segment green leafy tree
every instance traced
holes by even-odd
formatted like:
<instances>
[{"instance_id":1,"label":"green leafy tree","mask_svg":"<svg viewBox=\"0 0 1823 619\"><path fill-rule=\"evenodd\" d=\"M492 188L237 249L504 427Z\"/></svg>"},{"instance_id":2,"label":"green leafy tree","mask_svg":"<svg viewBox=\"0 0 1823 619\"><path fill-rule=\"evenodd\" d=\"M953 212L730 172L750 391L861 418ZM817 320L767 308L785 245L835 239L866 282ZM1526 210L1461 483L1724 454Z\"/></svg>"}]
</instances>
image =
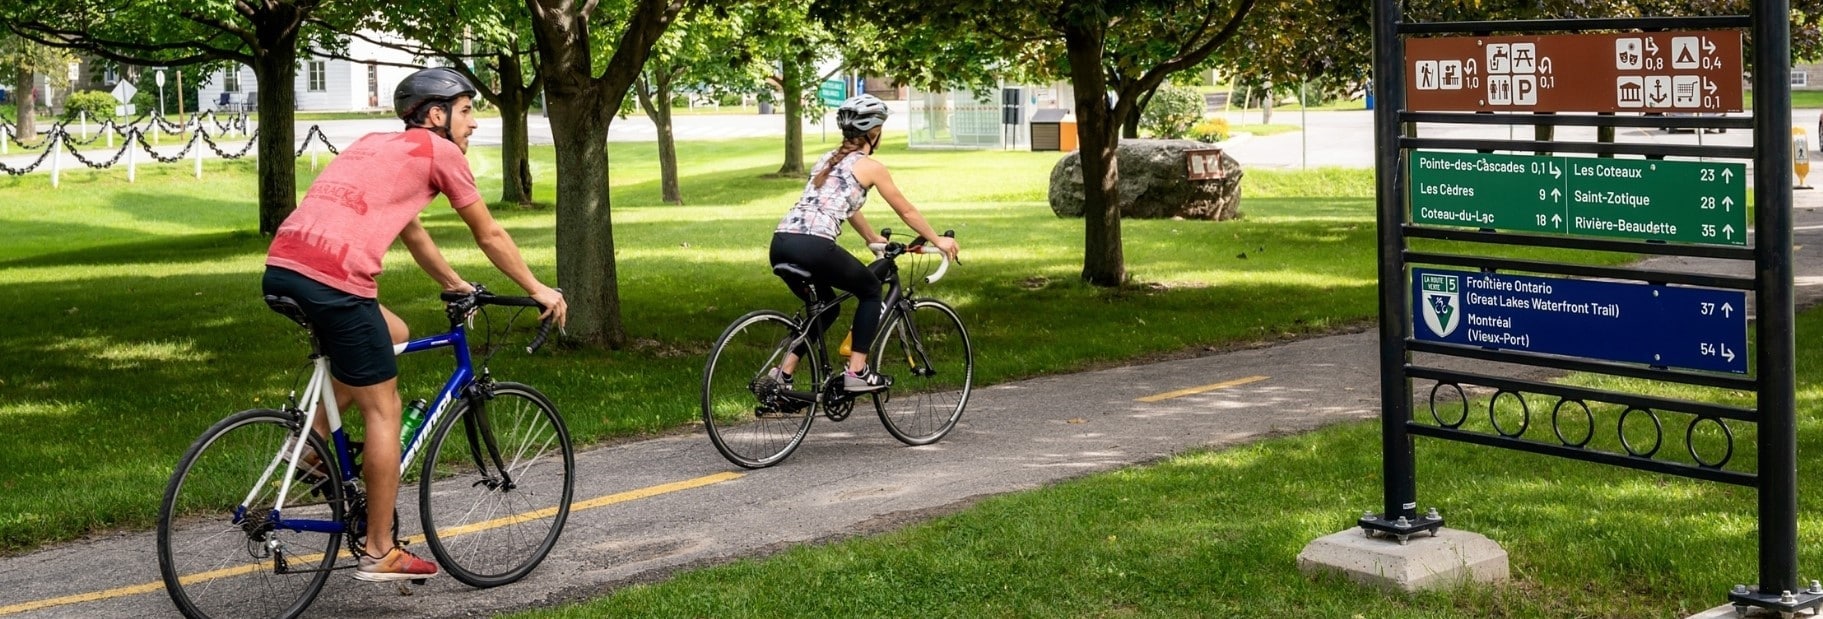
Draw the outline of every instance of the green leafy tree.
<instances>
[{"instance_id":1,"label":"green leafy tree","mask_svg":"<svg viewBox=\"0 0 1823 619\"><path fill-rule=\"evenodd\" d=\"M835 33L839 28L829 27L810 17L810 0L788 0L780 2L755 4L752 29L755 35L749 42L761 57L776 59L778 70L767 79L779 90L786 131L784 161L776 175L787 177L805 176L803 129L805 120L827 113L816 97L817 86L847 69L845 64L819 75L816 71L818 64L839 57L839 46L845 46L857 37L839 40Z\"/></svg>"},{"instance_id":2,"label":"green leafy tree","mask_svg":"<svg viewBox=\"0 0 1823 619\"><path fill-rule=\"evenodd\" d=\"M571 305L569 334L590 345L620 346L627 338L621 319L608 187L607 132L653 49L682 9L699 0L626 0L626 4L593 0L528 0L556 153L557 183L556 247L558 275ZM613 45L594 37L597 26L611 37Z\"/></svg>"},{"instance_id":3,"label":"green leafy tree","mask_svg":"<svg viewBox=\"0 0 1823 619\"><path fill-rule=\"evenodd\" d=\"M0 30L0 71L10 71L10 75L16 76L12 95L17 106L15 119L21 140L31 140L36 133L36 108L38 103L34 86L39 75L46 75L52 86L61 88L68 86L67 67L72 58L65 50L37 44L23 37L13 36L8 32Z\"/></svg>"},{"instance_id":4,"label":"green leafy tree","mask_svg":"<svg viewBox=\"0 0 1823 619\"><path fill-rule=\"evenodd\" d=\"M1067 77L1073 86L1085 185L1085 241L1083 279L1095 286L1118 286L1126 280L1118 204L1116 153L1122 130L1156 90L1174 75L1195 68L1233 38L1258 0L1125 0L1118 2L1091 2L1084 0L1037 0L1020 4L985 0L816 0L814 13L828 23L870 23L878 30L877 45L858 48L868 52L866 63L905 83L986 85L989 76ZM976 70L961 66L971 62L984 66Z\"/></svg>"},{"instance_id":5,"label":"green leafy tree","mask_svg":"<svg viewBox=\"0 0 1823 619\"><path fill-rule=\"evenodd\" d=\"M694 10L687 14L660 39L635 82L634 92L637 102L654 124L657 132L663 202L682 205L671 101L680 88L700 92L747 93L755 91L766 70L747 41L756 35L751 30L753 5L733 12L721 7Z\"/></svg>"},{"instance_id":6,"label":"green leafy tree","mask_svg":"<svg viewBox=\"0 0 1823 619\"><path fill-rule=\"evenodd\" d=\"M499 111L502 119L501 159L503 174L501 203L527 207L533 205L533 184L529 153L528 113L542 85L531 27L531 17L524 3L518 0L449 0L441 2L405 2L371 14L360 25L361 29L399 34L405 41L373 39L356 30L341 33L426 58L437 58L467 77L477 87L480 97Z\"/></svg>"},{"instance_id":7,"label":"green leafy tree","mask_svg":"<svg viewBox=\"0 0 1823 619\"><path fill-rule=\"evenodd\" d=\"M171 0L124 2L108 0L0 0L0 23L15 33L43 45L75 49L114 61L145 66L185 66L211 61L230 61L252 67L259 85L257 106L259 114L258 151L260 232L271 235L296 206L295 145L295 81L300 49L336 49L342 42L320 24L349 24L379 4L363 0Z\"/></svg>"}]
</instances>

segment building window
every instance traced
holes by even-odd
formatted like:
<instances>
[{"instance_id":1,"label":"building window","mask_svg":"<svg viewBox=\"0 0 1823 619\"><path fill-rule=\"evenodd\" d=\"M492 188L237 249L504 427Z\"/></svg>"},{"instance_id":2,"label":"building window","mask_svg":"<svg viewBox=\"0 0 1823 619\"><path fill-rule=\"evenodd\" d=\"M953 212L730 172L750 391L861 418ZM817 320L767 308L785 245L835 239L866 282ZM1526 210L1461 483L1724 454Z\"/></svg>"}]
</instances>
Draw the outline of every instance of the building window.
<instances>
[{"instance_id":1,"label":"building window","mask_svg":"<svg viewBox=\"0 0 1823 619\"><path fill-rule=\"evenodd\" d=\"M313 60L308 63L308 90L312 92L321 92L326 91L326 62L318 60Z\"/></svg>"},{"instance_id":2,"label":"building window","mask_svg":"<svg viewBox=\"0 0 1823 619\"><path fill-rule=\"evenodd\" d=\"M103 83L110 84L117 83L120 79L116 68L112 67L108 67L103 71L102 78Z\"/></svg>"},{"instance_id":3,"label":"building window","mask_svg":"<svg viewBox=\"0 0 1823 619\"><path fill-rule=\"evenodd\" d=\"M1808 87L1808 72L1801 70L1792 70L1790 74L1790 86L1795 87Z\"/></svg>"},{"instance_id":4,"label":"building window","mask_svg":"<svg viewBox=\"0 0 1823 619\"><path fill-rule=\"evenodd\" d=\"M225 78L223 87L225 92L237 93L241 91L241 87L239 71L238 67L233 69L227 70L224 74Z\"/></svg>"}]
</instances>

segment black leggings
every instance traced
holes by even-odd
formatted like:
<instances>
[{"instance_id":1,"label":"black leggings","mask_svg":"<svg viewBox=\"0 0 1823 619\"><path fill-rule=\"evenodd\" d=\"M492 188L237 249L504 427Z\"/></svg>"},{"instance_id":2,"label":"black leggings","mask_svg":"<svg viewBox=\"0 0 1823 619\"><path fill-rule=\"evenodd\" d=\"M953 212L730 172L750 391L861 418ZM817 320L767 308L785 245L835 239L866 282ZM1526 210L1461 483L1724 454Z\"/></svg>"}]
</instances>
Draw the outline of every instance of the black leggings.
<instances>
[{"instance_id":1,"label":"black leggings","mask_svg":"<svg viewBox=\"0 0 1823 619\"><path fill-rule=\"evenodd\" d=\"M812 235L775 233L770 249L770 258L773 264L786 263L794 264L810 272L817 297L825 303L835 297L831 287L853 294L858 301L854 319L852 351L865 354L869 352L879 326L883 304L881 289L882 283L878 275L832 240ZM817 329L826 334L837 318L837 312L829 311L819 315ZM793 285L792 292L805 301L809 300L808 291ZM795 350L802 357L808 349Z\"/></svg>"}]
</instances>

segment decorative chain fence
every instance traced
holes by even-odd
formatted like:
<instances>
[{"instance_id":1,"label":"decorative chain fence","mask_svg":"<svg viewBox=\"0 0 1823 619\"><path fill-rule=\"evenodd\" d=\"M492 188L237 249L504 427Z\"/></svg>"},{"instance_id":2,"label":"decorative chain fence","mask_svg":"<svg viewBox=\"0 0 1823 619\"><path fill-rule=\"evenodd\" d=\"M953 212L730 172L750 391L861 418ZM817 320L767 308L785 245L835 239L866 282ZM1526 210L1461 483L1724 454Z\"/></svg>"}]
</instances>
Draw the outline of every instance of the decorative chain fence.
<instances>
[{"instance_id":1,"label":"decorative chain fence","mask_svg":"<svg viewBox=\"0 0 1823 619\"><path fill-rule=\"evenodd\" d=\"M248 132L245 114L230 118L225 123L216 119L212 112L178 123L143 116L129 123L117 124L110 120L102 121L93 137L79 137L71 131L71 121L53 124L38 141L29 143L18 138L16 125L0 116L0 155L6 155L9 144L28 150L43 149L31 163L10 165L0 160L0 171L13 177L28 174L44 168L50 173L52 187L59 186L65 153L83 166L99 170L125 165L129 182L135 180L138 165L142 154L159 163L178 163L188 157L194 161L196 178L201 178L205 148L218 158L228 160L242 159L253 153L258 140L258 130ZM294 158L310 152L312 169L316 168L318 153L326 149L332 156L340 152L319 126L312 125L295 151ZM160 135L184 135L187 131L190 135L180 151L170 155L162 154L156 144ZM85 154L81 149L106 138L106 149L114 149L114 136L124 137L124 143L109 156L106 150ZM217 143L216 137L229 137L236 133L246 140L237 150L229 151ZM214 136L203 122L205 116L214 127ZM87 135L88 128L84 121L79 129L81 135Z\"/></svg>"}]
</instances>

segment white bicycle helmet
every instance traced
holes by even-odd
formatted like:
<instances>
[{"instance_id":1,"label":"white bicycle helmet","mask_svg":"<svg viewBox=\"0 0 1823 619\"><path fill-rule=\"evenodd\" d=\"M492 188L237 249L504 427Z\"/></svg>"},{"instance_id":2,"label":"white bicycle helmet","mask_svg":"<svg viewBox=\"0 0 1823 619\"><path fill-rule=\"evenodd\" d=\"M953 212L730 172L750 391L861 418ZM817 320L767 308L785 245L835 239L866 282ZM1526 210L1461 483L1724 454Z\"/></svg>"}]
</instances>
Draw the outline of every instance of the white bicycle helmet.
<instances>
[{"instance_id":1,"label":"white bicycle helmet","mask_svg":"<svg viewBox=\"0 0 1823 619\"><path fill-rule=\"evenodd\" d=\"M837 118L838 125L845 135L854 134L862 134L884 125L889 114L886 104L875 96L867 94L861 94L845 100L838 109Z\"/></svg>"}]
</instances>

